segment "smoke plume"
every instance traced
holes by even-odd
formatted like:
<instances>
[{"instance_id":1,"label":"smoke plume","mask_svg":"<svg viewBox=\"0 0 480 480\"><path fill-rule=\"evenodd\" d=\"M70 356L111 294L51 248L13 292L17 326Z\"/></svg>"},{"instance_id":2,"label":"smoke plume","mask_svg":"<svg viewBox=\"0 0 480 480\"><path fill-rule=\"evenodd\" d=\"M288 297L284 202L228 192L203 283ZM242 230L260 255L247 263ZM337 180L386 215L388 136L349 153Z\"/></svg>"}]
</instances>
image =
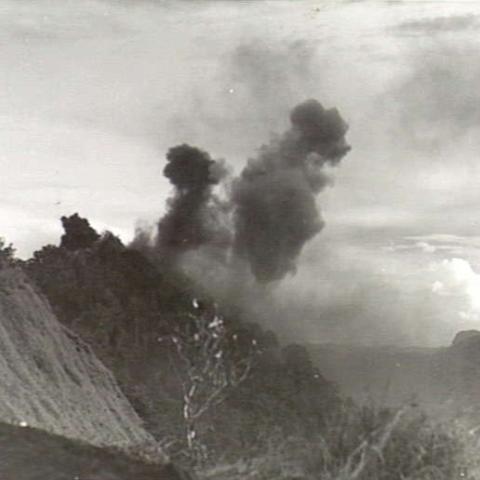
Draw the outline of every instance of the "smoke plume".
<instances>
[{"instance_id":1,"label":"smoke plume","mask_svg":"<svg viewBox=\"0 0 480 480\"><path fill-rule=\"evenodd\" d=\"M257 157L249 160L239 177L232 181L228 200L223 204L212 192L214 186L220 183L225 174L225 169L221 162L213 161L209 154L197 148L185 144L171 148L168 153L164 174L175 188L174 196L169 200L167 214L159 221L156 239L157 252L164 261L172 262L188 251L207 245L221 246L220 250L233 253L233 260L237 265L239 260L247 263L257 282L264 283L282 279L286 274L295 271L296 261L305 243L320 231L324 224L316 205L315 197L330 181L324 167L336 165L350 149L345 140L345 134L348 128L336 109L325 109L317 100L309 100L296 106L290 114L291 126L285 133L261 148ZM219 226L223 223L229 224L229 232Z\"/></svg>"},{"instance_id":2,"label":"smoke plume","mask_svg":"<svg viewBox=\"0 0 480 480\"><path fill-rule=\"evenodd\" d=\"M345 134L348 128L336 109L325 109L317 100L309 100L293 108L290 116L291 126L289 130L261 149L258 157L250 160L238 179L234 182L232 198L235 211L235 231L234 252L247 260L257 280L264 283L283 278L287 273L295 271L295 262L305 243L322 229L323 221L316 206L315 195L330 181L323 168L327 164L335 166L350 149L345 140Z\"/></svg>"},{"instance_id":3,"label":"smoke plume","mask_svg":"<svg viewBox=\"0 0 480 480\"><path fill-rule=\"evenodd\" d=\"M214 209L208 205L216 200L212 195L212 187L218 184L224 174L224 169L221 163L211 159L209 154L195 147L184 144L170 149L167 155L167 163L163 172L175 189L174 195L168 202L168 210L164 217L159 221L156 242L157 250L166 258L170 257L170 261L186 251L197 248L201 245L212 241L215 227Z\"/></svg>"}]
</instances>

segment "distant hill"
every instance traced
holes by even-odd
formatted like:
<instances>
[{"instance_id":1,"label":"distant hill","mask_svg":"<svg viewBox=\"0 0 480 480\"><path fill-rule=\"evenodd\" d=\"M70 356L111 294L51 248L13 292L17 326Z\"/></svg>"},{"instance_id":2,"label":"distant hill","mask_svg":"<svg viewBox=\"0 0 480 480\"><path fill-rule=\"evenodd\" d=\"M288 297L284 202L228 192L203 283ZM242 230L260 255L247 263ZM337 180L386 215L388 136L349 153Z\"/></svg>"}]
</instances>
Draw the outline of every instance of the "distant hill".
<instances>
[{"instance_id":1,"label":"distant hill","mask_svg":"<svg viewBox=\"0 0 480 480\"><path fill-rule=\"evenodd\" d=\"M393 346L375 347L367 347L350 345L319 344L307 346L314 364L319 365L326 378L337 383L341 392L358 400L367 401L372 400L382 404L397 405L413 401L429 406L460 405L469 405L476 401L480 388L480 332L476 331L458 332L450 347L434 348L406 348Z\"/></svg>"},{"instance_id":2,"label":"distant hill","mask_svg":"<svg viewBox=\"0 0 480 480\"><path fill-rule=\"evenodd\" d=\"M474 341L472 342L480 341L480 331L476 330L467 330L465 331L461 331L456 334L452 343L453 347L454 346L466 343L464 342L469 342Z\"/></svg>"}]
</instances>

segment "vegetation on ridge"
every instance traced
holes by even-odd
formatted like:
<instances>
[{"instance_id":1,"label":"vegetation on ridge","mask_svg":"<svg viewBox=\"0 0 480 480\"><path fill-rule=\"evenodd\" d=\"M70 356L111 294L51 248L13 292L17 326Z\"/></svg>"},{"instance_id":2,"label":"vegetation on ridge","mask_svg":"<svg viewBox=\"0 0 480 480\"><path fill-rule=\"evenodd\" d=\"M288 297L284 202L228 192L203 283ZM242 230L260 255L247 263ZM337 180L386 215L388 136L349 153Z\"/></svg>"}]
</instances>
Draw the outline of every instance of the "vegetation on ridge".
<instances>
[{"instance_id":1,"label":"vegetation on ridge","mask_svg":"<svg viewBox=\"0 0 480 480\"><path fill-rule=\"evenodd\" d=\"M47 246L34 254L33 258L20 264L46 295L59 319L83 337L112 371L147 427L176 461L197 468L201 475L211 478L269 478L342 479L381 479L466 478L467 472L475 472L465 438L474 438L458 434L458 427L436 425L413 406L397 411L357 405L341 396L334 384L325 379L313 363L305 347L298 345L281 346L273 333L218 305L187 277L171 270L161 270L141 253L124 246L120 240L110 233L80 236L91 239L69 249L64 244L75 245L67 236L76 234L70 227L59 246ZM195 424L195 441L190 446L185 414L185 379L195 384L195 377L184 368L195 366L196 350L195 342L189 346L188 363L183 362L175 339L187 342L199 334L202 317L210 323L221 318L221 331L207 330L206 337L222 334L222 355L243 362L244 368L237 371L242 381L224 380L235 371L222 366L210 392L214 394L218 378L224 378L219 401L202 410ZM92 228L79 217L79 229Z\"/></svg>"}]
</instances>

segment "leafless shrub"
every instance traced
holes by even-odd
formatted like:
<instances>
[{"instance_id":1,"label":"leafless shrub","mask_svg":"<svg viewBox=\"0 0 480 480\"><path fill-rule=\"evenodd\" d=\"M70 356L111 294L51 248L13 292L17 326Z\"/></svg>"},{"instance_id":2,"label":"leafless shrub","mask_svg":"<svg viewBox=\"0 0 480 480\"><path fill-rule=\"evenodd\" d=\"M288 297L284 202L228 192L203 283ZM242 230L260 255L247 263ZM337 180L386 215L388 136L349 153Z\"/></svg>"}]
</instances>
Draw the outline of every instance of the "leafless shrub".
<instances>
[{"instance_id":1,"label":"leafless shrub","mask_svg":"<svg viewBox=\"0 0 480 480\"><path fill-rule=\"evenodd\" d=\"M168 337L160 340L167 340L173 348L170 362L179 379L182 391L182 403L187 453L195 462L202 462L208 456L206 448L198 437L197 423L210 410L224 401L231 391L247 379L251 371L257 351L257 343L253 338L247 349L237 344L237 335L229 331L222 316L218 313L215 305L205 306L196 300L193 301L194 311L179 319L177 318Z\"/></svg>"}]
</instances>

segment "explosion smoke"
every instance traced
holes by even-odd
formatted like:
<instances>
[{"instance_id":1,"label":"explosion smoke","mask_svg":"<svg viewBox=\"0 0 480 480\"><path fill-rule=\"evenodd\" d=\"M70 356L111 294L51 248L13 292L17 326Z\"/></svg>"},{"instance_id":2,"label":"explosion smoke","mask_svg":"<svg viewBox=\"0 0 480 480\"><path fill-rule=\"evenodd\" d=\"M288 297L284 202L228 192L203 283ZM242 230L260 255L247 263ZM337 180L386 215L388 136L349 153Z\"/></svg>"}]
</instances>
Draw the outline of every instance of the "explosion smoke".
<instances>
[{"instance_id":1,"label":"explosion smoke","mask_svg":"<svg viewBox=\"0 0 480 480\"><path fill-rule=\"evenodd\" d=\"M345 140L345 134L348 127L335 108L327 110L316 100L309 100L293 108L290 116L291 128L281 136L262 148L258 157L250 161L234 184L232 200L235 207L235 253L248 261L257 280L263 283L283 278L286 274L295 270L295 262L305 243L322 229L323 223L315 203L315 196L330 181L322 169L325 164L336 165L350 149Z\"/></svg>"},{"instance_id":2,"label":"explosion smoke","mask_svg":"<svg viewBox=\"0 0 480 480\"><path fill-rule=\"evenodd\" d=\"M157 248L162 257L170 261L188 250L195 249L205 244L220 243L229 247L237 258L246 260L258 282L265 283L280 279L290 272L295 271L296 260L306 242L318 233L324 225L316 205L315 197L330 181L323 166L335 166L350 149L345 140L345 134L348 127L336 109L325 109L317 100L309 100L296 106L290 114L291 125L290 129L261 148L258 157L250 160L238 178L233 181L228 207L233 213L232 238L228 238L223 231L223 241L219 242L219 231L215 228L222 213L218 199L212 193L212 188L221 181L224 171L221 164L212 160L208 153L186 144L174 147L167 154L168 162L163 172L176 189L174 197L169 202L169 209L158 225Z\"/></svg>"},{"instance_id":3,"label":"explosion smoke","mask_svg":"<svg viewBox=\"0 0 480 480\"><path fill-rule=\"evenodd\" d=\"M169 208L165 216L159 221L156 241L157 247L160 253L174 258L185 251L196 248L212 240L213 232L213 218L208 216L213 212L207 207L212 198L212 186L219 183L224 173L222 165L211 159L209 154L195 147L184 144L170 149L167 155L167 164L164 169L164 174L170 181L175 188L175 196L168 201Z\"/></svg>"}]
</instances>

